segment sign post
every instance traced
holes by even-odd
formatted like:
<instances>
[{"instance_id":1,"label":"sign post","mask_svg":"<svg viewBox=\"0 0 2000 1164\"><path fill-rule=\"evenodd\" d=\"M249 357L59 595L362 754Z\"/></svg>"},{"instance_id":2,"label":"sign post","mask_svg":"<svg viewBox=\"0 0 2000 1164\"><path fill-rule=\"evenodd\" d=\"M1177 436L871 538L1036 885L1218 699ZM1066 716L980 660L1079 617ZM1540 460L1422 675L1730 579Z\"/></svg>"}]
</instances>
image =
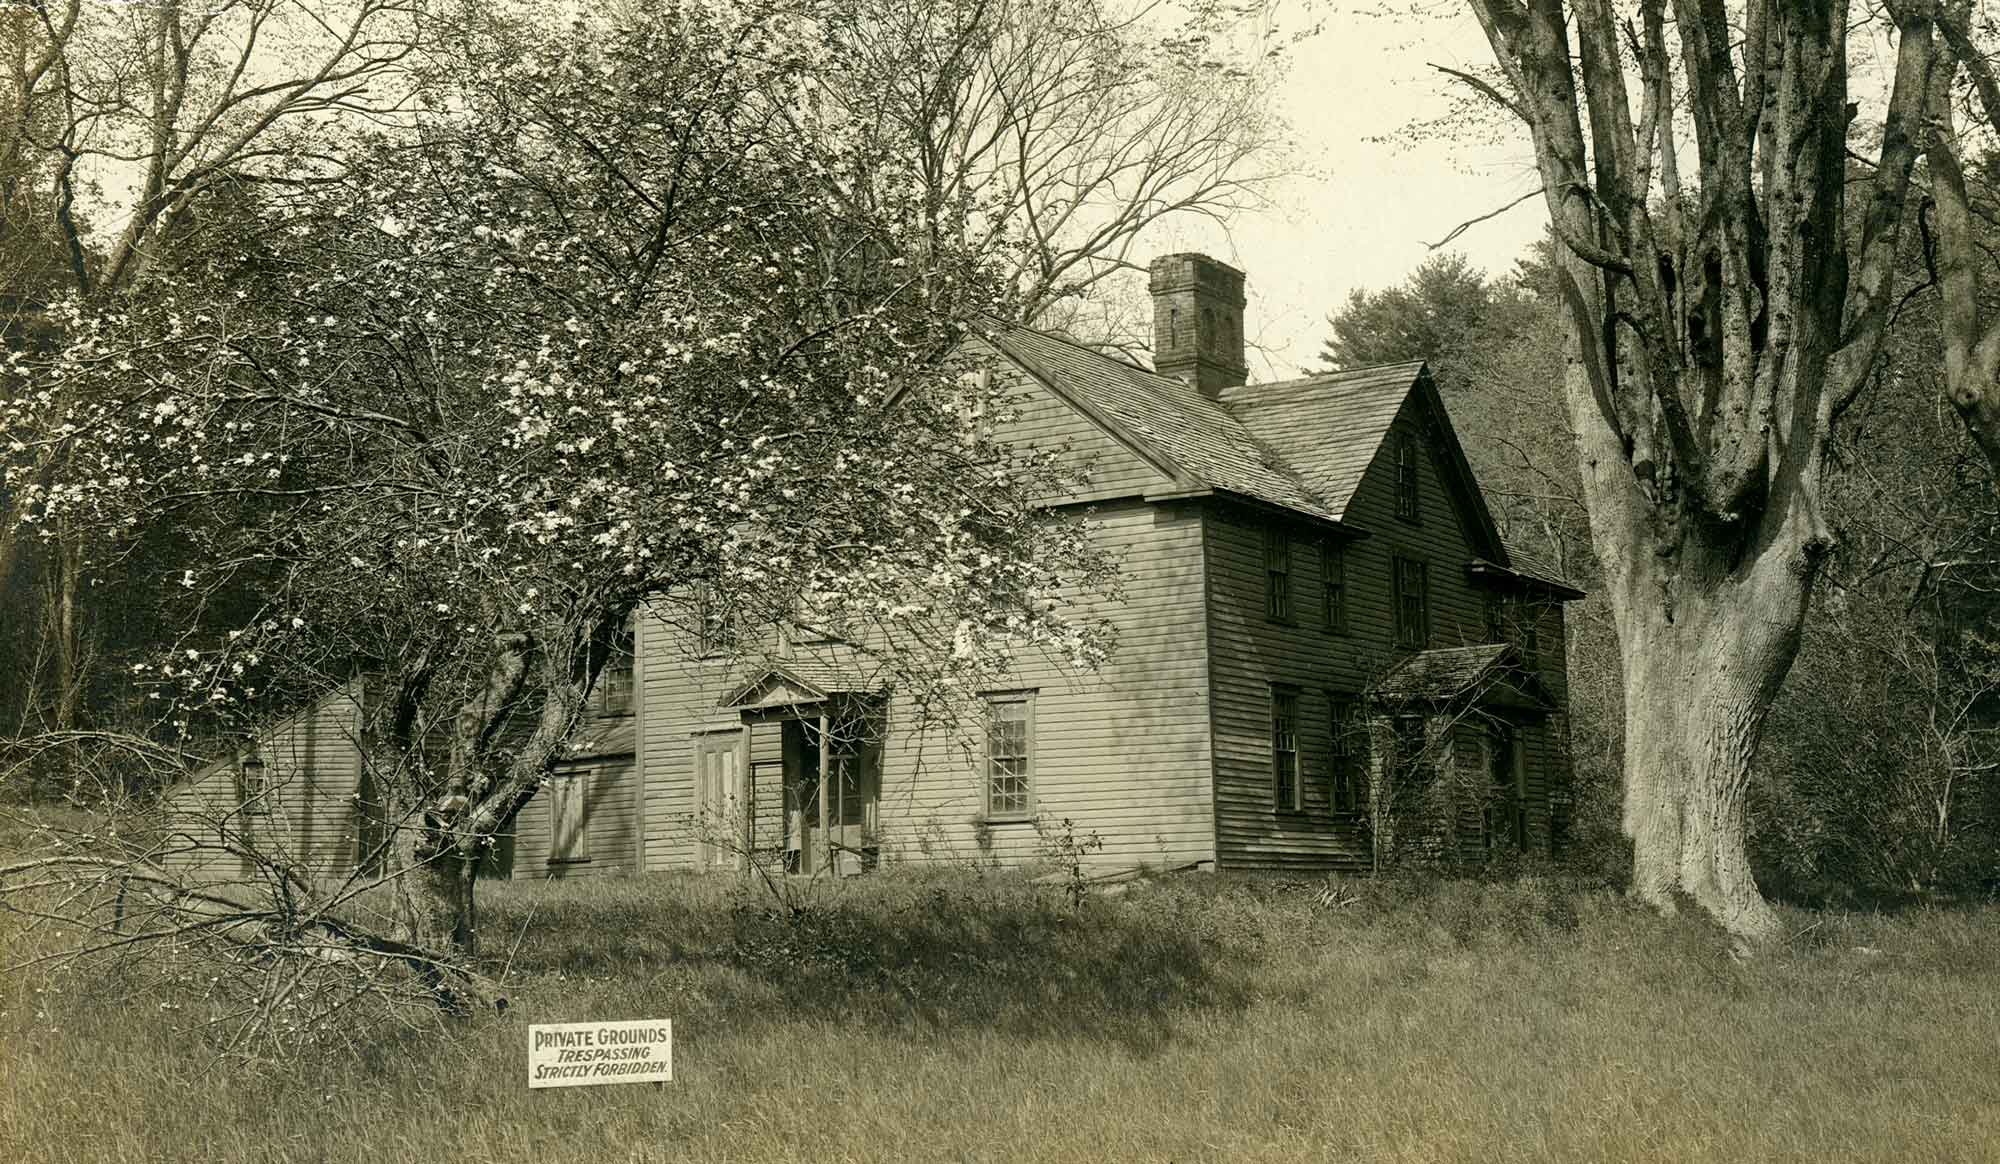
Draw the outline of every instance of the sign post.
<instances>
[{"instance_id":1,"label":"sign post","mask_svg":"<svg viewBox=\"0 0 2000 1164\"><path fill-rule=\"evenodd\" d=\"M533 1088L560 1087L642 1082L664 1083L672 1080L672 1025L670 1020L635 1020L614 1022L592 1022L531 1025L529 1029L528 1087Z\"/></svg>"}]
</instances>

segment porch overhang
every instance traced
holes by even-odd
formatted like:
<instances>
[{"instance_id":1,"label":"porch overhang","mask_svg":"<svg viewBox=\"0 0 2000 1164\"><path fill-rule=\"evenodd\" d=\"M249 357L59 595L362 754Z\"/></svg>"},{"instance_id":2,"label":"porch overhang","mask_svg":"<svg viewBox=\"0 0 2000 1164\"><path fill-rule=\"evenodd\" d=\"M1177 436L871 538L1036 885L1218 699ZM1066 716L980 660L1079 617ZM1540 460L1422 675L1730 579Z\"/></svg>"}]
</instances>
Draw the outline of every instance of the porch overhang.
<instances>
[{"instance_id":1,"label":"porch overhang","mask_svg":"<svg viewBox=\"0 0 2000 1164\"><path fill-rule=\"evenodd\" d=\"M804 705L821 705L844 697L868 698L880 695L884 686L853 668L814 662L789 661L764 664L746 673L720 702L719 708L747 713L761 712Z\"/></svg>"},{"instance_id":2,"label":"porch overhang","mask_svg":"<svg viewBox=\"0 0 2000 1164\"><path fill-rule=\"evenodd\" d=\"M1493 704L1551 712L1558 709L1558 701L1532 670L1523 667L1518 651L1510 644L1498 643L1421 651L1404 658L1380 678L1366 693L1371 701L1393 707L1440 706L1455 704Z\"/></svg>"}]
</instances>

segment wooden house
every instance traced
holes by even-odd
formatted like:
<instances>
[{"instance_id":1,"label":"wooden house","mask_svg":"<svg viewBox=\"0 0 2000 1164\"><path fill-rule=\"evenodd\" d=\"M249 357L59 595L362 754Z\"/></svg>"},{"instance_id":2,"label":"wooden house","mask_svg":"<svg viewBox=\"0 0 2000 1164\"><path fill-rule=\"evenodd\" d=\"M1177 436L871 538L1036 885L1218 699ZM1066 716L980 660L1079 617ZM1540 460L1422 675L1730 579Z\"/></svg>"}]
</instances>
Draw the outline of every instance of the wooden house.
<instances>
[{"instance_id":1,"label":"wooden house","mask_svg":"<svg viewBox=\"0 0 2000 1164\"><path fill-rule=\"evenodd\" d=\"M1246 383L1242 273L1202 255L1171 255L1152 264L1156 358L1150 370L1055 335L1012 326L966 342L965 354L1002 379L1012 404L1005 440L1063 448L1088 469L1088 486L1058 503L1085 509L1096 540L1121 562L1122 599L1100 611L1116 626L1118 647L1102 671L1084 677L1026 661L1005 689L982 693L985 726L967 749L938 731L913 731L895 693L870 680L864 655L836 643L798 642L745 670L659 619L640 624L639 845L644 868L735 868L749 856L774 855L794 869L957 858L1021 864L1094 836L1093 863L1243 869L1349 869L1369 866L1385 823L1378 798L1413 786L1444 793L1445 809L1404 828L1438 857L1474 859L1495 847L1548 851L1558 842L1568 773L1563 603L1581 594L1503 542L1428 372L1414 363L1255 385Z\"/></svg>"},{"instance_id":2,"label":"wooden house","mask_svg":"<svg viewBox=\"0 0 2000 1164\"><path fill-rule=\"evenodd\" d=\"M1547 851L1559 844L1568 774L1563 603L1581 594L1503 541L1426 368L1412 363L1260 384L1246 382L1243 273L1205 256L1180 253L1153 262L1154 368L1149 369L1036 329L1003 326L967 340L960 355L998 378L1011 403L1001 439L1061 449L1087 472L1087 486L1051 503L1084 512L1093 536L1120 564L1122 595L1099 611L1117 630L1117 649L1101 671L1080 675L1024 659L1004 688L979 693L970 733L918 729L910 708L855 647L797 631L752 658L650 612L637 619L630 685L585 732L593 740L517 821L512 870L536 876L670 869L738 870L755 858L805 874L926 860L1029 863L1095 839L1087 860L1101 865L1311 870L1367 868L1387 834L1441 859L1477 859L1495 848ZM1388 814L1414 788L1442 807L1415 820Z\"/></svg>"}]
</instances>

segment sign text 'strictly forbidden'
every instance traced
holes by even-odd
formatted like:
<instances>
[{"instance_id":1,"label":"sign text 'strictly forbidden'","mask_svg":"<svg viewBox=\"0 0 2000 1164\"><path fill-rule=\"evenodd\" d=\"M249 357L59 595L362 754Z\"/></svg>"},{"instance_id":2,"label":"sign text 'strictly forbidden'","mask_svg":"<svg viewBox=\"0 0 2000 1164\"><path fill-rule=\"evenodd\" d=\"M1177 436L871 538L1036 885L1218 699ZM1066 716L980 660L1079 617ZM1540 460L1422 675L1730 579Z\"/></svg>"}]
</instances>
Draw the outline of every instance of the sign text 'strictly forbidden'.
<instances>
[{"instance_id":1,"label":"sign text 'strictly forbidden'","mask_svg":"<svg viewBox=\"0 0 2000 1164\"><path fill-rule=\"evenodd\" d=\"M672 1025L670 1020L618 1021L531 1025L529 1029L528 1084L532 1088L644 1082L664 1083L672 1080Z\"/></svg>"}]
</instances>

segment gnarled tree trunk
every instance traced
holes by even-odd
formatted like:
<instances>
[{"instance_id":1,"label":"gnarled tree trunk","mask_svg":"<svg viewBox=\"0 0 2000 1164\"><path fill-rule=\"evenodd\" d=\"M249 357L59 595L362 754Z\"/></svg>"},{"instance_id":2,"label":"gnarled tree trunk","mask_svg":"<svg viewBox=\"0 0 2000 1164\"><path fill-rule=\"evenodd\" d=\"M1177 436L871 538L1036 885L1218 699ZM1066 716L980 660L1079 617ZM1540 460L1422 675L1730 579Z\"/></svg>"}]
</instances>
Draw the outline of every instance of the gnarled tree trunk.
<instances>
[{"instance_id":1,"label":"gnarled tree trunk","mask_svg":"<svg viewBox=\"0 0 2000 1164\"><path fill-rule=\"evenodd\" d=\"M1915 0L1888 6L1900 40L1882 139L1859 232L1847 231L1847 11L1822 0L1747 0L1739 27L1726 6L1702 0L1638 0L1638 22L1623 21L1611 0L1470 0L1499 62L1505 88L1464 76L1529 126L1558 249L1556 269L1572 342L1566 389L1596 549L1620 637L1626 705L1625 828L1633 843L1634 892L1663 909L1685 895L1740 937L1760 941L1778 933L1777 916L1755 887L1745 853L1744 800L1766 714L1794 659L1811 589L1830 539L1818 514L1820 479L1833 426L1875 366L1891 305L1895 253L1930 78L1934 8ZM1688 109L1698 162L1691 191L1682 189L1675 115Z\"/></svg>"},{"instance_id":2,"label":"gnarled tree trunk","mask_svg":"<svg viewBox=\"0 0 2000 1164\"><path fill-rule=\"evenodd\" d=\"M1744 801L1767 711L1797 652L1811 565L1800 572L1755 568L1744 577L1667 581L1652 601L1629 604L1618 616L1624 662L1626 794L1624 828L1633 845L1633 890L1647 902L1669 911L1682 894L1737 934L1758 939L1776 935L1778 920L1757 889L1746 858Z\"/></svg>"}]
</instances>

